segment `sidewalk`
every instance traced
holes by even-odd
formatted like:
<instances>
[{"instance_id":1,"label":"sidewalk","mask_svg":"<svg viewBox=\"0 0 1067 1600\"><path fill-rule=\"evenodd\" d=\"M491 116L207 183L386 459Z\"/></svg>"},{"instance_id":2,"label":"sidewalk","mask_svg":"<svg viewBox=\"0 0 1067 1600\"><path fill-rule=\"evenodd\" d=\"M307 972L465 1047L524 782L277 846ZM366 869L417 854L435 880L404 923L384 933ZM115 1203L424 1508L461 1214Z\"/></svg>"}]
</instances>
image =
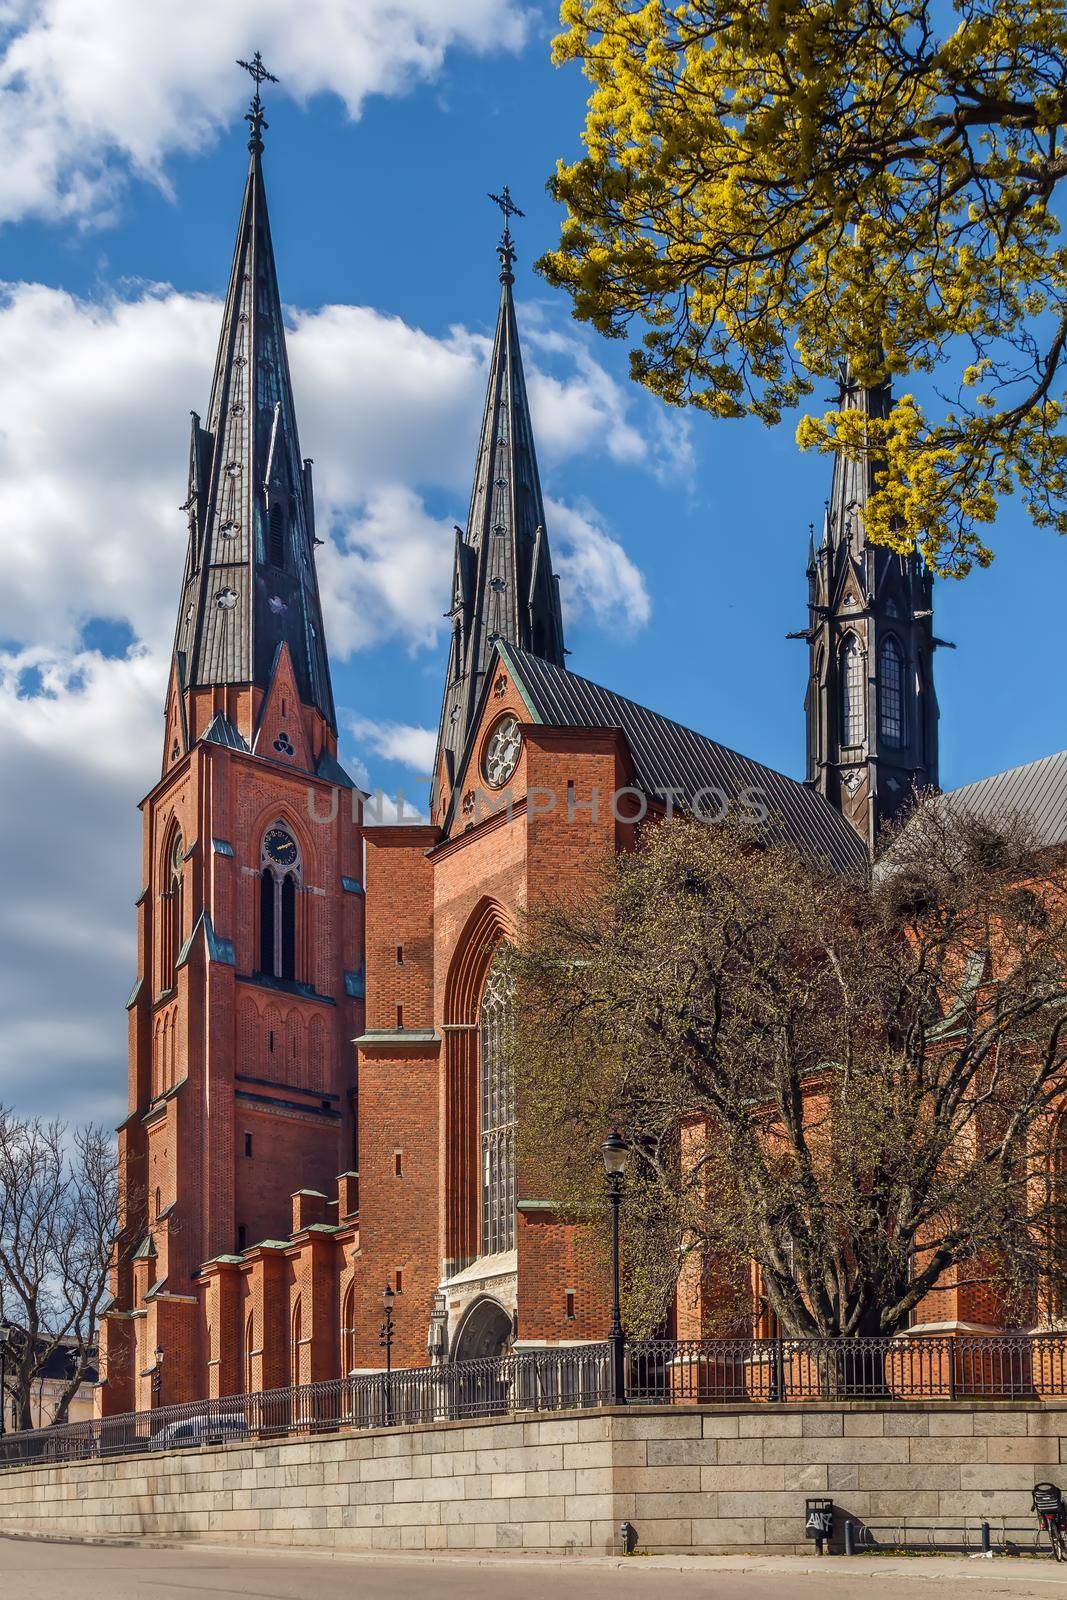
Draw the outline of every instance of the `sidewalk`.
<instances>
[{"instance_id":1,"label":"sidewalk","mask_svg":"<svg viewBox=\"0 0 1067 1600\"><path fill-rule=\"evenodd\" d=\"M28 1532L1 1536L19 1542L136 1549L190 1551L202 1555L291 1560L319 1563L388 1567L401 1563L406 1566L582 1572L673 1573L685 1574L714 1573L736 1577L753 1576L782 1580L816 1577L830 1584L842 1579L884 1583L890 1580L980 1586L984 1593L1022 1596L1045 1591L1067 1593L1067 1568L1047 1557L928 1555L902 1557L862 1556L767 1556L752 1554L708 1556L666 1555L632 1557L509 1553L386 1551L349 1551L268 1545L249 1540L240 1544L207 1540L90 1537L58 1539L50 1535Z\"/></svg>"}]
</instances>

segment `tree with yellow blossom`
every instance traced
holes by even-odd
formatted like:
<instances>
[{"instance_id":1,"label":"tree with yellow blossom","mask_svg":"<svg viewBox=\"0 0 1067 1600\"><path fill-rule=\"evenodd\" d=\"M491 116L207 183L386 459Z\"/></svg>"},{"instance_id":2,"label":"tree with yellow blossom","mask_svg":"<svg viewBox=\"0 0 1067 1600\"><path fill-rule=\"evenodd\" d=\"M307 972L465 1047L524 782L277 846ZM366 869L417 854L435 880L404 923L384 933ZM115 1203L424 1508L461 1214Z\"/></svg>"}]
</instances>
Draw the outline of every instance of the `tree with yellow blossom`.
<instances>
[{"instance_id":1,"label":"tree with yellow blossom","mask_svg":"<svg viewBox=\"0 0 1067 1600\"><path fill-rule=\"evenodd\" d=\"M879 488L867 508L867 535L900 551L919 547L936 570L958 577L993 558L984 535L1001 498L1018 491L1035 522L1067 533L1067 364L1067 255L1056 205L1067 170L1067 8L1056 0L680 0L564 0L556 60L579 63L591 82L582 159L559 166L551 187L566 209L560 245L539 263L548 280L570 291L576 315L612 337L630 337L632 376L671 404L696 406L724 419L754 414L772 425L844 366L864 385L894 378L895 401L884 422L838 407L799 422L800 445L872 458Z\"/></svg>"}]
</instances>

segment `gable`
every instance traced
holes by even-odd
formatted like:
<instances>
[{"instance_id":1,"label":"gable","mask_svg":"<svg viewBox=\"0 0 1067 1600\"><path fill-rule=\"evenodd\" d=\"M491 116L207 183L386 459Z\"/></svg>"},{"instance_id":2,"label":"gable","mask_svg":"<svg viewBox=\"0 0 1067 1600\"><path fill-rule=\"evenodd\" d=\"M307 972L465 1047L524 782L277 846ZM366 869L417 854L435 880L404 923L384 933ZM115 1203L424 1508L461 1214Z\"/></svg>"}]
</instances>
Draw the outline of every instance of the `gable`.
<instances>
[{"instance_id":1,"label":"gable","mask_svg":"<svg viewBox=\"0 0 1067 1600\"><path fill-rule=\"evenodd\" d=\"M278 649L270 682L262 706L252 748L254 754L305 772L313 771L310 749L305 732L303 710L288 645L283 642Z\"/></svg>"}]
</instances>

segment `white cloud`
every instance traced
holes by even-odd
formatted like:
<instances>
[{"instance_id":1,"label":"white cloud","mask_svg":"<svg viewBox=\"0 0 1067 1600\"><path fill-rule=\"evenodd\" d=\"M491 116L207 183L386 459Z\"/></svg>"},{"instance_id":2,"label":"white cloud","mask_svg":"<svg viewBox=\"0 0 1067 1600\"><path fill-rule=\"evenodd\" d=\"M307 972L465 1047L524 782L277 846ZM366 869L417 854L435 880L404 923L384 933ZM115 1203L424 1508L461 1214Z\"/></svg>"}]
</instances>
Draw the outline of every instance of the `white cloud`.
<instances>
[{"instance_id":1,"label":"white cloud","mask_svg":"<svg viewBox=\"0 0 1067 1600\"><path fill-rule=\"evenodd\" d=\"M202 402L218 329L220 306L209 298L145 288L136 299L89 303L40 285L14 285L0 299L0 524L5 530L5 584L0 591L0 638L23 645L75 646L86 617L126 619L136 638L161 653L170 642L186 528L180 511L188 449L181 420L182 402ZM484 391L489 341L461 327L439 338L366 307L331 306L297 314L289 343L304 445L316 458L319 526L334 535L319 554L330 649L338 659L394 636L415 649L438 639L449 590L454 518L464 514ZM529 362L535 425L548 467L568 456L605 451L610 458L652 462L655 431L625 420L627 397L578 341L559 338L552 375ZM642 620L640 576L586 510L581 516L559 504L548 527L573 607L638 626ZM434 516L425 507L428 492L452 500L451 516Z\"/></svg>"},{"instance_id":2,"label":"white cloud","mask_svg":"<svg viewBox=\"0 0 1067 1600\"><path fill-rule=\"evenodd\" d=\"M0 143L6 154L0 170L0 218L107 215L130 173L163 184L167 155L201 148L243 109L249 85L232 63L258 47L285 83L271 94L289 93L303 100L322 91L338 95L352 118L358 116L368 95L397 94L439 73L447 52L455 47L482 53L520 48L528 31L526 10L514 0L291 0L184 0L180 6L152 0L10 0L0 7Z\"/></svg>"},{"instance_id":3,"label":"white cloud","mask_svg":"<svg viewBox=\"0 0 1067 1600\"><path fill-rule=\"evenodd\" d=\"M140 889L140 820L135 804L159 773L162 663L140 647L121 660L105 660L96 653L35 650L0 653L0 745L5 755L0 804L4 893L0 900L0 1003L6 1023L0 1037L0 1100L16 1100L22 1111L115 1121L124 1111L124 1003L135 970L136 946L133 902Z\"/></svg>"},{"instance_id":4,"label":"white cloud","mask_svg":"<svg viewBox=\"0 0 1067 1600\"><path fill-rule=\"evenodd\" d=\"M351 715L346 719L349 732L356 740L387 760L399 762L422 776L428 776L431 771L436 747L436 730L415 725L376 721L356 715Z\"/></svg>"},{"instance_id":5,"label":"white cloud","mask_svg":"<svg viewBox=\"0 0 1067 1600\"><path fill-rule=\"evenodd\" d=\"M433 645L441 628L443 611L448 599L452 561L452 523L429 517L418 494L406 486L393 484L374 490L359 513L342 522L335 516L335 533L341 542L329 541L320 551L318 562L327 636L332 654L339 659L398 634L413 648Z\"/></svg>"},{"instance_id":6,"label":"white cloud","mask_svg":"<svg viewBox=\"0 0 1067 1600\"><path fill-rule=\"evenodd\" d=\"M576 507L557 500L548 500L547 511L557 535L553 558L560 577L561 598L566 618L572 618L589 612L600 626L633 632L648 623L652 605L643 576L618 542L608 532L598 512L585 501Z\"/></svg>"}]
</instances>

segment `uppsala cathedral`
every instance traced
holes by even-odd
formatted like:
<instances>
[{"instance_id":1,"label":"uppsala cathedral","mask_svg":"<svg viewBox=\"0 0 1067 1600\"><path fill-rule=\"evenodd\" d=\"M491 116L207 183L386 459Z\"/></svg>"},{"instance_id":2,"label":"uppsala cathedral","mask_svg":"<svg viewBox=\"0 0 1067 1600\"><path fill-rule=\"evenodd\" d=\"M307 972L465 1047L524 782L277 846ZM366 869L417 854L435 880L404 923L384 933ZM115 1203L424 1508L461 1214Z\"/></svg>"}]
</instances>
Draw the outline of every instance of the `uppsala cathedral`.
<instances>
[{"instance_id":1,"label":"uppsala cathedral","mask_svg":"<svg viewBox=\"0 0 1067 1600\"><path fill-rule=\"evenodd\" d=\"M128 1206L103 1319L100 1405L107 1414L378 1369L382 1286L396 1293L394 1364L409 1366L605 1336L608 1286L579 1229L516 1178L514 1097L503 1047L510 998L501 956L522 911L570 890L606 853L631 847L638 818L758 800L785 838L843 869L861 860L911 792L938 784L931 579L920 560L866 544L863 517L870 467L837 460L821 541L808 554L807 780L798 783L569 670L512 295L516 258L505 212L496 331L466 530L457 533L441 718L428 824L363 827L363 796L337 761L337 725L318 587L312 468L301 454L263 176L262 111L257 93L250 116L250 158L208 410L191 420L188 537L166 702L160 778L144 800L138 964L129 1010L129 1112L119 1135ZM1050 783L1060 798L1045 820L1067 838L1065 758L1053 757L971 787L1018 804ZM937 1294L937 1326L980 1327L983 1311L963 1286ZM715 1330L712 1308L687 1289L675 1306L672 1330L681 1338ZM845 403L872 414L888 395L844 386Z\"/></svg>"}]
</instances>

